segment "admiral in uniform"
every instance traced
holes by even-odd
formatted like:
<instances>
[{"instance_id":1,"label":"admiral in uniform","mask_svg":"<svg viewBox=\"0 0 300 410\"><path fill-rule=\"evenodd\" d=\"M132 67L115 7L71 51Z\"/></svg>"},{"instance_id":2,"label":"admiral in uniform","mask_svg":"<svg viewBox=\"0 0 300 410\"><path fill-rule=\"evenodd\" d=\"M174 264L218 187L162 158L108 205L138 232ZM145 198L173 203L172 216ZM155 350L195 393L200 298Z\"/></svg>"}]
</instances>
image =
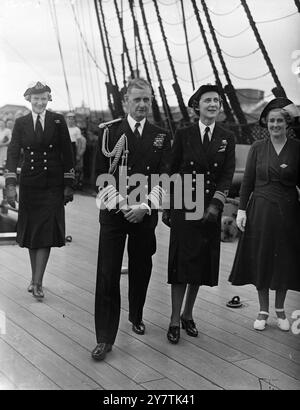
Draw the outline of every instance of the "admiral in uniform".
<instances>
[{"instance_id":1,"label":"admiral in uniform","mask_svg":"<svg viewBox=\"0 0 300 410\"><path fill-rule=\"evenodd\" d=\"M5 178L6 178L7 198L9 204L15 208L17 196L16 186L17 182L17 168L21 160L21 167L19 193L19 207L17 227L17 241L21 247L27 247L29 251L32 273L32 280L28 288L35 298L40 299L44 297L42 283L51 247L62 247L65 243L65 222L64 205L73 199L74 164L70 136L63 116L59 114L46 110L47 105L51 98L51 89L45 84L38 82L26 90L24 94L25 99L31 103L32 112L25 116L16 119L12 134L12 139L8 148Z\"/></svg>"},{"instance_id":2,"label":"admiral in uniform","mask_svg":"<svg viewBox=\"0 0 300 410\"><path fill-rule=\"evenodd\" d=\"M143 322L143 309L152 268L152 256L156 250L155 228L158 220L158 214L157 210L162 193L159 185L151 187L150 178L152 174L167 173L168 156L170 149L170 138L166 131L150 123L147 119L151 104L152 97L150 84L142 79L134 79L129 83L125 99L128 114L126 118L118 121L114 120L103 129L99 139L97 174L101 175L109 173L116 178L116 186L108 185L99 187L98 200L104 204L105 209L100 210L100 231L97 276L95 303L95 324L97 344L91 355L96 360L103 360L108 352L112 349L118 329L120 313L120 273L126 237L128 236L128 276L129 320L132 324L132 330L141 336L145 331L145 326ZM119 174L122 166L126 170L127 180L135 174L145 175L147 182L145 188L147 192L146 198L134 204L128 204L126 196L136 188L134 185L125 187L126 195L122 194L122 189Z\"/></svg>"},{"instance_id":3,"label":"admiral in uniform","mask_svg":"<svg viewBox=\"0 0 300 410\"><path fill-rule=\"evenodd\" d=\"M192 175L192 192L196 195L196 174L204 174L204 213L203 218L195 220L186 220L186 209L178 209L164 210L163 221L171 226L169 252L168 271L168 281L171 285L172 309L171 321L167 335L168 339L171 343L178 343L180 336L180 321L188 335L196 337L198 333L192 314L194 304L200 285L214 286L218 284L220 248L221 215L224 203L230 187L235 167L235 143L234 136L215 122L221 107L221 98L217 85L202 85L191 97L188 104L200 117L199 122L189 127L177 130L172 148L170 167L171 174L178 173L182 178L186 174ZM185 306L181 316L181 309L185 292L186 296Z\"/></svg>"}]
</instances>

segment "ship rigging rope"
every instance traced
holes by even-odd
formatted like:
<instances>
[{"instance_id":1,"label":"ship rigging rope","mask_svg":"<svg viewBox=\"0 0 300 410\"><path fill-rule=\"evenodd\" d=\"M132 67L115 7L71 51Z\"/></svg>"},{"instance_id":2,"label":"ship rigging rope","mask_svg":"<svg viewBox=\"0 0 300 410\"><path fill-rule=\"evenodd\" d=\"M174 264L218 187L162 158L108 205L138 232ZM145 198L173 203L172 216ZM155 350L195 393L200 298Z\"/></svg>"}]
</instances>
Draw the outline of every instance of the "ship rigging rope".
<instances>
[{"instance_id":1,"label":"ship rigging rope","mask_svg":"<svg viewBox=\"0 0 300 410\"><path fill-rule=\"evenodd\" d=\"M79 33L82 41L85 47L87 52L91 58L97 68L106 76L107 76L107 72L105 72L105 70L100 67L94 56L90 50L88 46L87 42L83 34L75 12L74 6L71 2L71 5L73 13L74 20L78 28Z\"/></svg>"},{"instance_id":2,"label":"ship rigging rope","mask_svg":"<svg viewBox=\"0 0 300 410\"><path fill-rule=\"evenodd\" d=\"M173 22L169 22L163 18L162 17L162 21L166 24L170 26L179 26L177 25L182 24L182 19L181 21ZM187 22L196 16L193 14L192 14L184 20Z\"/></svg>"},{"instance_id":3,"label":"ship rigging rope","mask_svg":"<svg viewBox=\"0 0 300 410\"><path fill-rule=\"evenodd\" d=\"M34 66L29 62L25 59L23 53L21 53L13 46L9 43L7 39L2 36L1 35L1 40L5 42L8 46L32 71L34 73L39 77L37 78L41 78L45 77L45 70L42 74L38 69L37 71L36 66ZM58 91L55 87L51 87L55 93L64 103L64 105L67 101L66 100L66 96L61 94L59 90ZM44 70L44 66L43 69Z\"/></svg>"},{"instance_id":4,"label":"ship rigging rope","mask_svg":"<svg viewBox=\"0 0 300 410\"><path fill-rule=\"evenodd\" d=\"M169 1L166 3L161 0L158 0L158 3L164 6L174 6L177 2L177 0L176 0L173 2L172 3Z\"/></svg>"},{"instance_id":5,"label":"ship rigging rope","mask_svg":"<svg viewBox=\"0 0 300 410\"><path fill-rule=\"evenodd\" d=\"M82 80L84 85L85 93L87 94L83 94L83 100L84 102L85 100L90 107L90 97L89 92L88 81L86 73L86 69L85 56L84 46L81 40L79 30L78 32L78 27L74 24L77 35L77 41L79 49L80 57L80 62L82 66ZM75 5L75 11L77 7L77 14L80 15L79 9L80 5L78 3L76 4Z\"/></svg>"},{"instance_id":6,"label":"ship rigging rope","mask_svg":"<svg viewBox=\"0 0 300 410\"><path fill-rule=\"evenodd\" d=\"M246 78L238 76L234 74L230 71L228 70L229 73L234 77L241 80L246 80L248 81L252 80L256 80L264 77L268 75L269 73L270 75L270 71L268 71L265 73L255 77L250 78Z\"/></svg>"},{"instance_id":7,"label":"ship rigging rope","mask_svg":"<svg viewBox=\"0 0 300 410\"><path fill-rule=\"evenodd\" d=\"M295 13L292 13L288 15L272 19L268 20L258 21L254 22L257 24L261 24L273 22L282 20L290 17L294 15L298 14L298 12L293 12Z\"/></svg>"},{"instance_id":8,"label":"ship rigging rope","mask_svg":"<svg viewBox=\"0 0 300 410\"><path fill-rule=\"evenodd\" d=\"M214 29L217 34L224 38L234 38L239 36L250 29L251 26L249 25L241 31L235 34L231 35L226 35L220 32L215 28Z\"/></svg>"},{"instance_id":9,"label":"ship rigging rope","mask_svg":"<svg viewBox=\"0 0 300 410\"><path fill-rule=\"evenodd\" d=\"M90 24L92 38L92 42L93 52L95 56L97 55L96 51L95 40L94 31L92 23L91 6L91 4L89 4L88 7L88 12ZM99 71L97 70L95 70L97 85L97 86L99 93L96 94L99 94L100 106L103 110L105 106L105 105L103 102L102 96L101 81L100 83Z\"/></svg>"},{"instance_id":10,"label":"ship rigging rope","mask_svg":"<svg viewBox=\"0 0 300 410\"><path fill-rule=\"evenodd\" d=\"M49 2L49 7L52 20L54 29L55 32L58 45L60 56L63 72L65 82L66 90L68 98L69 110L72 110L73 108L70 92L68 82L65 66L61 43L57 16L56 10L56 6L54 0L52 0L52 5L51 7L51 2Z\"/></svg>"},{"instance_id":11,"label":"ship rigging rope","mask_svg":"<svg viewBox=\"0 0 300 410\"><path fill-rule=\"evenodd\" d=\"M81 40L80 33L78 32L79 39L81 52L83 66L83 70L85 85L87 94L87 98L86 102L89 107L91 106L91 101L90 88L88 76L88 71L87 67L88 63L88 56L85 49L83 42ZM82 3L78 3L77 6L77 15L82 17L83 15L83 10ZM81 24L81 20L78 20L79 25Z\"/></svg>"},{"instance_id":12,"label":"ship rigging rope","mask_svg":"<svg viewBox=\"0 0 300 410\"><path fill-rule=\"evenodd\" d=\"M87 66L90 83L91 93L92 96L92 100L94 107L97 107L95 95L95 86L92 84L94 83L91 69L91 65L89 59L89 55L87 55ZM84 12L84 8L82 4L82 11L81 15L82 17L82 22L83 30L86 36L87 33L86 28L85 15L87 14Z\"/></svg>"},{"instance_id":13,"label":"ship rigging rope","mask_svg":"<svg viewBox=\"0 0 300 410\"><path fill-rule=\"evenodd\" d=\"M227 56L233 58L244 58L254 54L259 50L261 49L258 46L256 49L251 52L244 55L236 56L230 54L226 52L222 49L220 50Z\"/></svg>"},{"instance_id":14,"label":"ship rigging rope","mask_svg":"<svg viewBox=\"0 0 300 410\"><path fill-rule=\"evenodd\" d=\"M214 11L210 8L207 9L214 15L219 16L225 16L229 15L233 13L240 7L241 7L241 6L240 2L237 6L228 12L223 13L219 13Z\"/></svg>"},{"instance_id":15,"label":"ship rigging rope","mask_svg":"<svg viewBox=\"0 0 300 410\"><path fill-rule=\"evenodd\" d=\"M168 37L169 36L166 36L167 40L172 44L176 46L186 46L186 42L176 42ZM190 44L201 37L201 36L199 33L197 36L189 40L189 44Z\"/></svg>"}]
</instances>

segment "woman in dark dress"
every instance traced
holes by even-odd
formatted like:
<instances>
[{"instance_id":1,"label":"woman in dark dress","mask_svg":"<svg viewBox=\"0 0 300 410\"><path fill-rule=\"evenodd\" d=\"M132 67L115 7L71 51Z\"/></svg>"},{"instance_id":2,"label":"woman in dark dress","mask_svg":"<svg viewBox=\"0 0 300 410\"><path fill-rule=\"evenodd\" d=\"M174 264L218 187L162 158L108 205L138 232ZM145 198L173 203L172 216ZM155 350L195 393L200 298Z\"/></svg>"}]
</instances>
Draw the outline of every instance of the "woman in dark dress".
<instances>
[{"instance_id":1,"label":"woman in dark dress","mask_svg":"<svg viewBox=\"0 0 300 410\"><path fill-rule=\"evenodd\" d=\"M17 241L21 247L25 247L29 249L32 274L32 280L27 290L36 298L41 300L44 296L42 284L44 274L50 253L51 247L62 247L65 243L65 222L64 205L73 199L74 164L70 136L63 116L46 110L46 106L51 99L51 90L47 85L39 82L27 89L24 95L25 99L31 103L32 112L27 115L16 120L13 130L11 143L8 148L5 178L6 178L7 198L9 204L14 207L17 196L16 188L17 178L17 169L23 151L21 167L19 194L19 207L17 227Z\"/></svg>"},{"instance_id":2,"label":"woman in dark dress","mask_svg":"<svg viewBox=\"0 0 300 410\"><path fill-rule=\"evenodd\" d=\"M269 316L269 289L275 290L275 307L278 327L282 330L288 331L290 326L284 311L284 306L287 290L300 291L300 204L297 189L300 185L300 141L295 139L287 139L287 128L291 120L291 116L287 114L292 112L289 108L291 102L285 98L276 98L269 103L262 112L260 120L261 125L267 127L270 135L269 139L255 142L249 152L241 190L239 211L237 217L237 225L242 231L229 281L234 285L254 284L257 288L260 307L260 311L254 323L255 330L264 330Z\"/></svg>"}]
</instances>

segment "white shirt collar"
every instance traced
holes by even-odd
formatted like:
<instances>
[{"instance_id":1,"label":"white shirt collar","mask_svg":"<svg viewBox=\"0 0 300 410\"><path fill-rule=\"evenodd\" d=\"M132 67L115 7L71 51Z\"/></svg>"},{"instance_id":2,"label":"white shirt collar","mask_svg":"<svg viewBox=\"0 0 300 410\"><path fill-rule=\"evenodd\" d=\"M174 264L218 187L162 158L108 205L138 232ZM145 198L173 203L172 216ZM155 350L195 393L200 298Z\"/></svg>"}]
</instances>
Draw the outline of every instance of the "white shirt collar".
<instances>
[{"instance_id":1,"label":"white shirt collar","mask_svg":"<svg viewBox=\"0 0 300 410\"><path fill-rule=\"evenodd\" d=\"M40 114L40 120L43 128L44 130L45 118L46 110L45 110L41 113ZM34 125L35 126L38 114L32 111L32 114Z\"/></svg>"},{"instance_id":2,"label":"white shirt collar","mask_svg":"<svg viewBox=\"0 0 300 410\"><path fill-rule=\"evenodd\" d=\"M215 126L215 122L209 125L206 125L201 122L201 120L199 120L199 123L200 133L202 141L203 141L203 138L206 127L209 127L210 129L209 136L209 140L211 140L212 136Z\"/></svg>"},{"instance_id":3,"label":"white shirt collar","mask_svg":"<svg viewBox=\"0 0 300 410\"><path fill-rule=\"evenodd\" d=\"M145 117L143 120L139 121L134 120L128 113L127 120L132 131L133 133L135 130L135 125L138 121L140 123L140 127L138 129L139 133L142 135L143 130L145 125L146 119Z\"/></svg>"}]
</instances>

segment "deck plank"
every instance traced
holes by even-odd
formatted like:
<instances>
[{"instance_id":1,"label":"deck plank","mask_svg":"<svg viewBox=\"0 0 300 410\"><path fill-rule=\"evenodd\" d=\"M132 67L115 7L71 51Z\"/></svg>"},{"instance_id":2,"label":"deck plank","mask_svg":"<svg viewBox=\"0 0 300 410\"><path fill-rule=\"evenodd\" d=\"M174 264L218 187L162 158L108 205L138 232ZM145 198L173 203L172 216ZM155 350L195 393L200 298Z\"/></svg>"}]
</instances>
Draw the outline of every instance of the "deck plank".
<instances>
[{"instance_id":1,"label":"deck plank","mask_svg":"<svg viewBox=\"0 0 300 410\"><path fill-rule=\"evenodd\" d=\"M153 271L144 312L147 333L142 337L134 334L128 321L127 275L121 275L121 288L122 304L120 326L114 349L102 363L95 363L90 356L95 340L93 315L99 228L98 215L94 198L86 195L76 194L74 202L66 206L66 218L67 234L72 236L72 241L62 248L52 249L44 281L46 296L43 303L36 302L26 290L30 277L29 259L27 250L11 245L0 245L0 309L6 313L7 333L0 335L0 389L113 389L154 390L285 389L298 390L300 383L300 335L282 332L276 327L274 311L274 291L270 295L270 324L265 332L257 332L252 328L258 307L256 289L251 285L239 287L233 286L227 281L236 249L236 243L222 243L219 287L201 287L195 304L194 317L199 329L199 338L191 338L182 331L180 343L175 346L168 343L166 336L171 308L170 287L166 282L169 230L160 221L157 228L157 252L153 259ZM289 318L294 310L300 309L299 292L287 292L286 311ZM235 295L239 295L244 305L242 309L229 309L225 303ZM125 251L123 264L127 264L127 255Z\"/></svg>"}]
</instances>

